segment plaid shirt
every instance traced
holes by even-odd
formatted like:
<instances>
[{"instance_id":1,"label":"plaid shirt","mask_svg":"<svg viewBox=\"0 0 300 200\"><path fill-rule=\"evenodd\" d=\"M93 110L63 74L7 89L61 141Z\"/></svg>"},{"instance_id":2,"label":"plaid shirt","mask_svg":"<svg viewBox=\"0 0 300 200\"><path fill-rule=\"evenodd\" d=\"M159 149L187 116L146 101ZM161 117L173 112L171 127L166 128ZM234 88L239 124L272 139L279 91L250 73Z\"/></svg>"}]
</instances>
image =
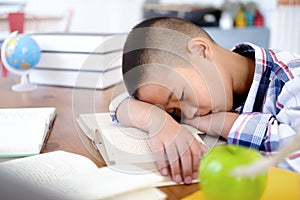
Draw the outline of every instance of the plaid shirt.
<instances>
[{"instance_id":1,"label":"plaid shirt","mask_svg":"<svg viewBox=\"0 0 300 200\"><path fill-rule=\"evenodd\" d=\"M256 66L253 82L246 100L238 111L240 115L235 122L228 136L228 143L246 146L257 149L266 154L276 151L282 142L294 135L300 124L300 56L287 51L271 50L267 50L249 43L245 43L236 46L232 51L248 57L255 58ZM294 153L288 158L286 163L281 163L288 168L300 172L300 151ZM109 108L113 121L118 122L116 118L116 111L118 106L123 100L129 96L126 91L112 101Z\"/></svg>"},{"instance_id":2,"label":"plaid shirt","mask_svg":"<svg viewBox=\"0 0 300 200\"><path fill-rule=\"evenodd\" d=\"M240 114L230 131L228 138L228 143L246 146L257 149L266 154L276 151L281 144L287 139L293 136L300 126L300 56L287 51L273 50L267 50L249 43L245 43L236 46L232 51L242 55L255 58L256 65L255 72L252 84L246 100L239 110ZM296 152L287 159L288 166L296 171L300 172L300 151Z\"/></svg>"}]
</instances>

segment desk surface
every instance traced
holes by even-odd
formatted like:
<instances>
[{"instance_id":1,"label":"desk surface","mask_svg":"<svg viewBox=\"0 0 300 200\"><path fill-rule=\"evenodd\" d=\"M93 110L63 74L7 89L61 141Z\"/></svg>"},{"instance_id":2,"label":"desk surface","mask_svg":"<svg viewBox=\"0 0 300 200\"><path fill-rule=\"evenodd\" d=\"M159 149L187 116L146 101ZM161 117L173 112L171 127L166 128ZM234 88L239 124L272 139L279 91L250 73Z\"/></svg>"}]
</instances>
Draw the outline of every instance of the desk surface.
<instances>
[{"instance_id":1,"label":"desk surface","mask_svg":"<svg viewBox=\"0 0 300 200\"><path fill-rule=\"evenodd\" d=\"M107 112L111 98L121 93L124 89L123 85L121 85L104 90L77 89L60 87L38 86L37 90L29 92L14 92L11 90L11 86L19 82L19 79L12 77L8 78L0 78L0 108L27 107L37 107L54 106L57 110L57 116L52 130L43 152L48 152L58 150L62 150L82 155L87 157L94 161L99 167L104 166L104 162L99 154L92 146L90 142L77 125L75 121L76 116L81 113L100 112ZM168 195L168 199L180 199L198 190L198 184L194 184L190 185L184 185L159 188Z\"/></svg>"}]
</instances>

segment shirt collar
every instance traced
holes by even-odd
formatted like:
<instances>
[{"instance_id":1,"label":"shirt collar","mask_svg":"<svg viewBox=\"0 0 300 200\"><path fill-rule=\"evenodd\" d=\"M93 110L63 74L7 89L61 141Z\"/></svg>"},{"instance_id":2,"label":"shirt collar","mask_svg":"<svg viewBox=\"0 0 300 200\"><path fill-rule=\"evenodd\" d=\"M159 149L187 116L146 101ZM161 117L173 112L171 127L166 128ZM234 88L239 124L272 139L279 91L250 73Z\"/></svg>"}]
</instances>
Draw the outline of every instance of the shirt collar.
<instances>
[{"instance_id":1,"label":"shirt collar","mask_svg":"<svg viewBox=\"0 0 300 200\"><path fill-rule=\"evenodd\" d=\"M232 51L246 57L253 58L255 59L256 68L259 68L263 70L264 72L265 67L271 63L273 62L268 62L268 60L272 60L267 51L263 48L251 43L247 42L245 43L243 43L235 45L231 50Z\"/></svg>"}]
</instances>

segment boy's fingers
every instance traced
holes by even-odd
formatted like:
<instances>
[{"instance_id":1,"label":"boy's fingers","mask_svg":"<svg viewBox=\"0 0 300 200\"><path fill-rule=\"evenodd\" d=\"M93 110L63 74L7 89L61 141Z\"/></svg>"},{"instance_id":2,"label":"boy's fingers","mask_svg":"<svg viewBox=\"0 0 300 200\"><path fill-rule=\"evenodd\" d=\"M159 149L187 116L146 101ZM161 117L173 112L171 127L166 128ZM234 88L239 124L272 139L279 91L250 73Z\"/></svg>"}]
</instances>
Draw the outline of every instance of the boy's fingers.
<instances>
[{"instance_id":1,"label":"boy's fingers","mask_svg":"<svg viewBox=\"0 0 300 200\"><path fill-rule=\"evenodd\" d=\"M163 150L158 150L160 151L156 151L155 154L156 161L158 169L159 169L161 174L165 176L169 174L168 165L168 164L165 158L165 151Z\"/></svg>"},{"instance_id":2,"label":"boy's fingers","mask_svg":"<svg viewBox=\"0 0 300 200\"><path fill-rule=\"evenodd\" d=\"M193 178L196 179L198 178L198 169L200 161L202 154L201 149L203 145L199 142L196 140L194 140L193 143L192 143L190 148L192 156L192 162L193 174Z\"/></svg>"},{"instance_id":3,"label":"boy's fingers","mask_svg":"<svg viewBox=\"0 0 300 200\"><path fill-rule=\"evenodd\" d=\"M192 159L191 152L188 146L186 145L181 147L178 146L178 151L180 152L180 156L182 175L183 180L185 184L190 184L192 181L193 177L193 172Z\"/></svg>"},{"instance_id":4,"label":"boy's fingers","mask_svg":"<svg viewBox=\"0 0 300 200\"><path fill-rule=\"evenodd\" d=\"M201 147L201 157L211 149L205 144L202 144Z\"/></svg>"},{"instance_id":5,"label":"boy's fingers","mask_svg":"<svg viewBox=\"0 0 300 200\"><path fill-rule=\"evenodd\" d=\"M160 171L161 174L165 176L166 174L167 176L169 172L168 168L168 164L165 157L166 152L165 151L163 143L158 142L154 140L150 140L150 146L151 150L154 154L157 166L157 167Z\"/></svg>"},{"instance_id":6,"label":"boy's fingers","mask_svg":"<svg viewBox=\"0 0 300 200\"><path fill-rule=\"evenodd\" d=\"M182 178L180 164L179 157L176 146L174 143L172 143L167 146L165 146L165 148L171 171L171 174L174 182L178 183L182 182Z\"/></svg>"}]
</instances>

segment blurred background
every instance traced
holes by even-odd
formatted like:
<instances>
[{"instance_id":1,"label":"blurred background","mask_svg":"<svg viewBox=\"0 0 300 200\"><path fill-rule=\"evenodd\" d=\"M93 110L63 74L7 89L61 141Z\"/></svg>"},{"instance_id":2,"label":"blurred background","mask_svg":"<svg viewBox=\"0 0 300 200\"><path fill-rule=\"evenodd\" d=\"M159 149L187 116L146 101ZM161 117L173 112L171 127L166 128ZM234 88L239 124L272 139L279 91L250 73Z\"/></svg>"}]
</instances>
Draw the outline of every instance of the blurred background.
<instances>
[{"instance_id":1,"label":"blurred background","mask_svg":"<svg viewBox=\"0 0 300 200\"><path fill-rule=\"evenodd\" d=\"M10 32L14 30L18 30L25 33L48 32L71 32L94 33L121 33L128 32L137 23L146 18L157 16L175 16L185 18L206 29L214 38L218 42L225 47L229 48L233 47L235 43L247 41L252 42L267 48L277 48L289 50L300 53L300 0L216 0L212 1L208 0L187 0L183 1L177 0L69 0L16 0L12 1L4 0L0 0L0 37L3 38Z\"/></svg>"}]
</instances>

